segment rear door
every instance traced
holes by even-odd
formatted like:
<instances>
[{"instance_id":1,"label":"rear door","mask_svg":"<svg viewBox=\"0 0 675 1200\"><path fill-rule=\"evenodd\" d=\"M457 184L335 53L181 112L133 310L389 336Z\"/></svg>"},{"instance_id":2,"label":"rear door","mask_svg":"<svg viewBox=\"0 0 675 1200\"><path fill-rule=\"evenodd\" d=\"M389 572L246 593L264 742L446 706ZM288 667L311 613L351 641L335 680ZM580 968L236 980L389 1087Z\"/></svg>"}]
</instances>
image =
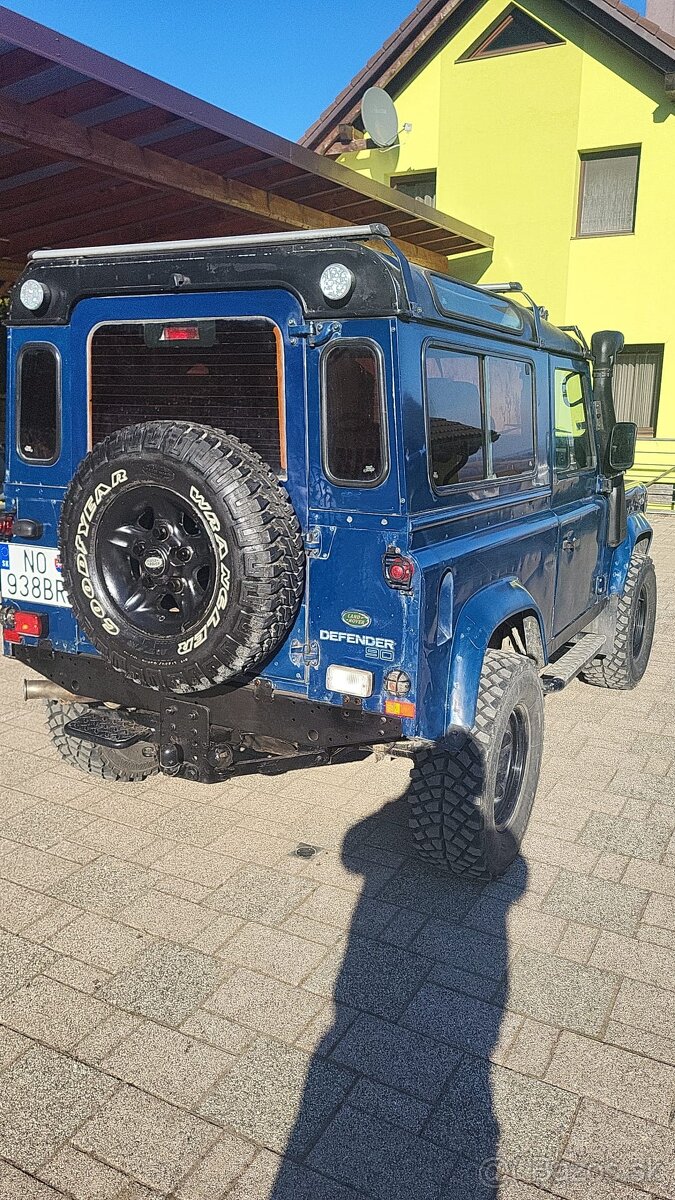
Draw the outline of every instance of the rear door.
<instances>
[{"instance_id":1,"label":"rear door","mask_svg":"<svg viewBox=\"0 0 675 1200\"><path fill-rule=\"evenodd\" d=\"M400 472L399 432L396 413L395 322L382 319L345 321L340 334L322 347L308 348L309 534L309 598L307 648L312 660L309 688L312 698L340 704L341 696L326 689L326 671L330 664L361 668L373 673L373 694L362 701L365 710L382 710L382 683L387 670L406 661L406 637L415 624L405 618L414 598L388 588L383 575L383 554L393 547L404 547L407 535Z\"/></svg>"},{"instance_id":2,"label":"rear door","mask_svg":"<svg viewBox=\"0 0 675 1200\"><path fill-rule=\"evenodd\" d=\"M593 421L589 374L586 365L574 359L551 357L551 381L553 416L553 506L558 519L558 551L553 630L555 636L561 634L590 610L595 602L607 516L606 498L597 492L597 441Z\"/></svg>"}]
</instances>

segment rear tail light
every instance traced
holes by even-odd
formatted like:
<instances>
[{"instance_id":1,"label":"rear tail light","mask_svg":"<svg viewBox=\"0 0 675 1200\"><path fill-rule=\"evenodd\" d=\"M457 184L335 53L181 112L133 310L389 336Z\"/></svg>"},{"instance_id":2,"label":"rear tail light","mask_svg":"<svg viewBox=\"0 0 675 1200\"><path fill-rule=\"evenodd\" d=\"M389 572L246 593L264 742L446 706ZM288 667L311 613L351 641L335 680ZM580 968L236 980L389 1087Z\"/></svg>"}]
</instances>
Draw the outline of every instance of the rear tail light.
<instances>
[{"instance_id":1,"label":"rear tail light","mask_svg":"<svg viewBox=\"0 0 675 1200\"><path fill-rule=\"evenodd\" d=\"M13 535L13 531L15 518L15 514L9 513L0 515L0 540L9 540Z\"/></svg>"},{"instance_id":2,"label":"rear tail light","mask_svg":"<svg viewBox=\"0 0 675 1200\"><path fill-rule=\"evenodd\" d=\"M3 636L5 641L12 643L19 643L24 636L40 638L46 631L46 618L39 614L22 611L11 607L2 609L0 613L0 624L3 628Z\"/></svg>"},{"instance_id":3,"label":"rear tail light","mask_svg":"<svg viewBox=\"0 0 675 1200\"><path fill-rule=\"evenodd\" d=\"M411 587L415 569L414 562L409 558L397 552L388 551L383 557L383 567L385 579L389 586L395 589L409 591Z\"/></svg>"},{"instance_id":4,"label":"rear tail light","mask_svg":"<svg viewBox=\"0 0 675 1200\"><path fill-rule=\"evenodd\" d=\"M405 672L397 668L389 671L384 679L385 689L390 695L399 696L406 696L411 690L411 679Z\"/></svg>"},{"instance_id":5,"label":"rear tail light","mask_svg":"<svg viewBox=\"0 0 675 1200\"><path fill-rule=\"evenodd\" d=\"M40 615L33 613L20 611L16 611L14 616L13 631L20 635L25 635L33 637L41 637L43 630L43 619Z\"/></svg>"}]
</instances>

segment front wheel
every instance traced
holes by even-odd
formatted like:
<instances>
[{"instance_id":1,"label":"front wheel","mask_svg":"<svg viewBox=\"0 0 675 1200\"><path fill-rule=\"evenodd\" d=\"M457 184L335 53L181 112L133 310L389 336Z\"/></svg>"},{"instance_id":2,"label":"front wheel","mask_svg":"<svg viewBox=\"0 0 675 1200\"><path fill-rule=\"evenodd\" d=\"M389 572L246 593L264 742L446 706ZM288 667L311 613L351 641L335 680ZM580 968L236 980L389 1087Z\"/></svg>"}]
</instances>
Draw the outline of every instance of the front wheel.
<instances>
[{"instance_id":1,"label":"front wheel","mask_svg":"<svg viewBox=\"0 0 675 1200\"><path fill-rule=\"evenodd\" d=\"M517 855L528 823L539 779L543 738L543 695L535 664L526 658L499 650L487 650L481 675L475 724L456 747L441 745L419 753L412 771L409 795L411 810L410 822L417 849L427 860L462 876L477 879L488 879L502 874Z\"/></svg>"},{"instance_id":2,"label":"front wheel","mask_svg":"<svg viewBox=\"0 0 675 1200\"><path fill-rule=\"evenodd\" d=\"M619 599L615 638L611 653L608 657L597 658L583 671L581 678L589 684L615 690L630 690L636 687L645 673L650 657L654 634L657 606L657 581L652 559L636 550L631 558L623 594Z\"/></svg>"},{"instance_id":3,"label":"front wheel","mask_svg":"<svg viewBox=\"0 0 675 1200\"><path fill-rule=\"evenodd\" d=\"M89 706L78 703L64 703L54 700L47 700L47 723L52 742L65 762L102 780L122 782L141 782L159 771L156 749L152 743L140 742L122 750L103 747L66 734L65 725L87 711Z\"/></svg>"}]
</instances>

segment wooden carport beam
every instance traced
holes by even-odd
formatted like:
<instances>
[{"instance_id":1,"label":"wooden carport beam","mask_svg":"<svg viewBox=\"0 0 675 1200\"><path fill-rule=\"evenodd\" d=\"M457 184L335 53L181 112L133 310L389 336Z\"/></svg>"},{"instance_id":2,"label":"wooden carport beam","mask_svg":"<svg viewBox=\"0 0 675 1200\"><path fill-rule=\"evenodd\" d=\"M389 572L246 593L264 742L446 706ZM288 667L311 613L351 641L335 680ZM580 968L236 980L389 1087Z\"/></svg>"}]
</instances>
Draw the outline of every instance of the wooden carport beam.
<instances>
[{"instance_id":1,"label":"wooden carport beam","mask_svg":"<svg viewBox=\"0 0 675 1200\"><path fill-rule=\"evenodd\" d=\"M222 207L256 216L290 229L339 228L345 223L335 216L232 179L225 178L204 169L118 139L97 130L82 128L64 119L0 98L0 137L22 145L41 148L51 156L81 162L114 176L128 179L148 187L180 191ZM437 271L447 272L447 257L397 239L400 249L412 261Z\"/></svg>"}]
</instances>

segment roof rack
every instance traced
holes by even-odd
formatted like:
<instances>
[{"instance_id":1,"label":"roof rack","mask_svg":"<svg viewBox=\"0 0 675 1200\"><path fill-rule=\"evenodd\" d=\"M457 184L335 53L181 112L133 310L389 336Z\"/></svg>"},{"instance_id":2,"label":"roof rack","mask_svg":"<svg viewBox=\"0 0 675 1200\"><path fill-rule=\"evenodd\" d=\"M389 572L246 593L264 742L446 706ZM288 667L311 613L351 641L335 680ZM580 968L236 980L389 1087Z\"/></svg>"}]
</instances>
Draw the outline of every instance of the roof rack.
<instances>
[{"instance_id":1,"label":"roof rack","mask_svg":"<svg viewBox=\"0 0 675 1200\"><path fill-rule=\"evenodd\" d=\"M363 226L350 226L298 231L286 231L268 234L232 236L198 239L56 249L42 249L31 252L28 256L29 261L107 256L122 256L140 253L163 253L236 247L277 245L289 243L335 239L360 240L387 238L391 236L389 228L380 222Z\"/></svg>"}]
</instances>

